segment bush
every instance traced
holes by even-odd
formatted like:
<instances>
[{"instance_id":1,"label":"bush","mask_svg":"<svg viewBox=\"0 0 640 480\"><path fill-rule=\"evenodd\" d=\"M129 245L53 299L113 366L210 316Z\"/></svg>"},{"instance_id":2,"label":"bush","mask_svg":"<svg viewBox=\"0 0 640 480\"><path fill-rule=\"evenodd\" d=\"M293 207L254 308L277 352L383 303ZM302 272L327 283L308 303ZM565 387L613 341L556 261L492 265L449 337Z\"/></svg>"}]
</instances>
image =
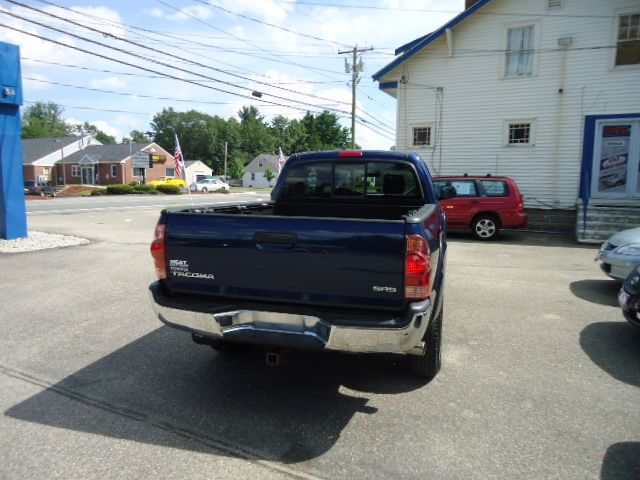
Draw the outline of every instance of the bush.
<instances>
[{"instance_id":1,"label":"bush","mask_svg":"<svg viewBox=\"0 0 640 480\"><path fill-rule=\"evenodd\" d=\"M108 194L106 189L95 189L90 192L90 196L100 196Z\"/></svg>"},{"instance_id":2,"label":"bush","mask_svg":"<svg viewBox=\"0 0 640 480\"><path fill-rule=\"evenodd\" d=\"M175 185L156 185L156 190L162 193L167 194L176 195L181 194L181 188Z\"/></svg>"},{"instance_id":3,"label":"bush","mask_svg":"<svg viewBox=\"0 0 640 480\"><path fill-rule=\"evenodd\" d=\"M132 186L134 191L133 193L148 194L156 194L158 193L155 189L153 185L145 185L137 184Z\"/></svg>"},{"instance_id":4,"label":"bush","mask_svg":"<svg viewBox=\"0 0 640 480\"><path fill-rule=\"evenodd\" d=\"M111 185L108 185L106 191L107 189L107 194L112 195L117 195L130 194L134 193L134 189L132 186L123 184L115 184Z\"/></svg>"}]
</instances>

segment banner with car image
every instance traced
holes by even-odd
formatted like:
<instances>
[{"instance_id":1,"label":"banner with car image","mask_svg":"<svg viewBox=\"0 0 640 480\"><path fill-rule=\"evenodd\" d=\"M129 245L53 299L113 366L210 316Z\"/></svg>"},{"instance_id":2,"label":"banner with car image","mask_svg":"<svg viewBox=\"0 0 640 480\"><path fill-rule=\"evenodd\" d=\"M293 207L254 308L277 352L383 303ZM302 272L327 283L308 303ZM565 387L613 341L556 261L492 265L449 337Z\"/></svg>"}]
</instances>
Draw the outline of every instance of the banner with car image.
<instances>
[{"instance_id":1,"label":"banner with car image","mask_svg":"<svg viewBox=\"0 0 640 480\"><path fill-rule=\"evenodd\" d=\"M629 154L631 131L631 125L610 125L603 126L601 148L599 160L598 192L614 192L625 193L628 175Z\"/></svg>"}]
</instances>

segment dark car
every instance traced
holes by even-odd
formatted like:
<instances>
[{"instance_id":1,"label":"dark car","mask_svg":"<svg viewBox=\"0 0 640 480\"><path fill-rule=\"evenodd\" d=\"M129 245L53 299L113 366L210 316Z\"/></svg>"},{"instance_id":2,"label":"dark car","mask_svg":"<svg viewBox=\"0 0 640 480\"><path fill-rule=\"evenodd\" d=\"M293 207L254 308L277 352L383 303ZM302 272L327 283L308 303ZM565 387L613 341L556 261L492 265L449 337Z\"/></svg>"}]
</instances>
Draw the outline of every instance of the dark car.
<instances>
[{"instance_id":1,"label":"dark car","mask_svg":"<svg viewBox=\"0 0 640 480\"><path fill-rule=\"evenodd\" d=\"M24 188L25 194L34 195L38 195L43 196L48 195L54 197L56 196L56 192L55 188L51 185L44 182L32 181L24 181Z\"/></svg>"},{"instance_id":2,"label":"dark car","mask_svg":"<svg viewBox=\"0 0 640 480\"><path fill-rule=\"evenodd\" d=\"M633 269L625 281L618 295L618 302L622 309L624 317L632 324L640 328L640 264L637 267Z\"/></svg>"},{"instance_id":3,"label":"dark car","mask_svg":"<svg viewBox=\"0 0 640 480\"><path fill-rule=\"evenodd\" d=\"M449 176L435 177L433 181L436 191L440 193L441 204L446 213L448 230L469 230L478 240L490 240L495 239L501 229L521 228L526 226L528 216L523 210L523 198L515 181L508 177L474 176L462 175L464 176ZM449 189L455 187L455 196L451 198L446 198L442 195L443 189Z\"/></svg>"}]
</instances>

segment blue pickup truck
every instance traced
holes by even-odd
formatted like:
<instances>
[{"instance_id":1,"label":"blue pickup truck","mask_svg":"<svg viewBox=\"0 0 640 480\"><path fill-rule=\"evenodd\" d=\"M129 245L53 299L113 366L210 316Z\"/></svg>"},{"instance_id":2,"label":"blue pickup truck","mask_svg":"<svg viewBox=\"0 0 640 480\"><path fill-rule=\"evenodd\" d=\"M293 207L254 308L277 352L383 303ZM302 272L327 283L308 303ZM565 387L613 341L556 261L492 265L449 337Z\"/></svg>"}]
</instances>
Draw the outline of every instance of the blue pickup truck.
<instances>
[{"instance_id":1,"label":"blue pickup truck","mask_svg":"<svg viewBox=\"0 0 640 480\"><path fill-rule=\"evenodd\" d=\"M446 232L446 224L426 164L415 154L386 151L331 151L295 154L288 159L273 190L271 202L261 203L165 209L160 215L151 249L158 280L150 285L151 301L159 319L170 326L191 332L195 342L223 350L240 343L289 348L406 354L413 372L426 379L434 378L440 367ZM443 198L454 194L447 190L439 193Z\"/></svg>"}]
</instances>

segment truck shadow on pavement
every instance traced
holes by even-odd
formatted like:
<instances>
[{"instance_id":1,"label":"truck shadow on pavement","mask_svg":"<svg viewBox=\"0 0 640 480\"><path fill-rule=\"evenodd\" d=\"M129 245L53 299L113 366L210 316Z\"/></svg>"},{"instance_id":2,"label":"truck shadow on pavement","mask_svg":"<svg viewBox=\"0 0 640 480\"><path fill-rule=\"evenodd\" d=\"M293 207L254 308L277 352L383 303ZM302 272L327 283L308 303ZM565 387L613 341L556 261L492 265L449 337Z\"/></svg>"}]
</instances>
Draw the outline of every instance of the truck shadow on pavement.
<instances>
[{"instance_id":1,"label":"truck shadow on pavement","mask_svg":"<svg viewBox=\"0 0 640 480\"><path fill-rule=\"evenodd\" d=\"M604 458L601 470L601 480L636 480L640 478L640 442L621 442L612 445L608 448Z\"/></svg>"},{"instance_id":2,"label":"truck shadow on pavement","mask_svg":"<svg viewBox=\"0 0 640 480\"><path fill-rule=\"evenodd\" d=\"M582 348L592 361L615 379L633 386L640 387L640 329L635 328L623 320L619 322L605 322L592 324L583 329L580 335L580 344Z\"/></svg>"},{"instance_id":3,"label":"truck shadow on pavement","mask_svg":"<svg viewBox=\"0 0 640 480\"><path fill-rule=\"evenodd\" d=\"M31 375L14 372L14 376L47 389L6 411L5 416L60 428L169 447L252 459L294 463L317 457L330 450L355 414L374 415L378 409L370 405L365 392L398 393L411 391L424 386L424 382L413 378L407 371L403 358L390 356L359 356L332 354L293 353L289 364L276 368L266 366L263 350L251 348L241 354L219 354L207 347L193 344L188 334L161 327L53 385Z\"/></svg>"},{"instance_id":4,"label":"truck shadow on pavement","mask_svg":"<svg viewBox=\"0 0 640 480\"><path fill-rule=\"evenodd\" d=\"M614 280L600 279L596 280L592 279L574 281L569 285L571 292L577 297L583 300L600 305L618 307L617 294L620 289L620 284Z\"/></svg>"}]
</instances>

